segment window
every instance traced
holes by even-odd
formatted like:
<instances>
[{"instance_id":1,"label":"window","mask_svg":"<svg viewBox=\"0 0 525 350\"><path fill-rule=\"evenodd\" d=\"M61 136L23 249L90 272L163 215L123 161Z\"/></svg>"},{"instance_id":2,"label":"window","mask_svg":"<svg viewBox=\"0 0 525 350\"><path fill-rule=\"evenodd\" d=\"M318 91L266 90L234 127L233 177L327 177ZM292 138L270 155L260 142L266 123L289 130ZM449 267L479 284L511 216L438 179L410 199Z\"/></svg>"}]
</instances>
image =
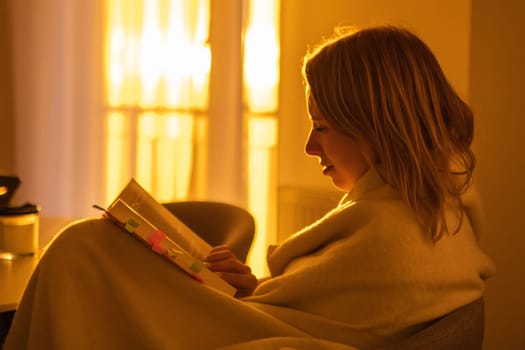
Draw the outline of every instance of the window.
<instances>
[{"instance_id":1,"label":"window","mask_svg":"<svg viewBox=\"0 0 525 350\"><path fill-rule=\"evenodd\" d=\"M208 94L210 83L211 52L208 40L209 34L210 4L208 0L109 0L106 11L106 146L106 197L109 202L133 176L160 201L184 200L190 197L206 198L208 156L207 143L209 134L221 130L208 130ZM279 1L260 0L238 1L246 14L242 37L243 65L236 68L243 71L243 94L236 97L244 107L244 114L237 119L247 138L242 143L247 149L239 153L247 156L242 171L246 174L245 205L256 218L257 234L249 259L255 274L265 274L266 245L275 241L276 173L277 122L279 71ZM212 95L222 91L211 91Z\"/></svg>"},{"instance_id":2,"label":"window","mask_svg":"<svg viewBox=\"0 0 525 350\"><path fill-rule=\"evenodd\" d=\"M166 201L187 198L190 194L204 191L202 177L205 169L193 165L207 163L201 159L206 157L205 147L208 100L208 92L211 55L208 43L209 19L209 0L186 1L182 0L112 0L107 2L106 16L106 140L107 148L106 171L106 195L108 200L114 197L132 176L160 201Z\"/></svg>"}]
</instances>

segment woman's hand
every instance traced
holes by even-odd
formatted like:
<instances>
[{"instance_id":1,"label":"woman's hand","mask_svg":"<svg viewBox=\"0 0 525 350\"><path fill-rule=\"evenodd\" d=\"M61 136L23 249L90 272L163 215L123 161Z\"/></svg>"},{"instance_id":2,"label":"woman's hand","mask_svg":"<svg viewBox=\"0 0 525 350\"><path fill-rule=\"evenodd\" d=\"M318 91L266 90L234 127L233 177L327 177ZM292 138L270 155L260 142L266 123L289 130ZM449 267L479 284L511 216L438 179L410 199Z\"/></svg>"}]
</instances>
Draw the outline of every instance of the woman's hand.
<instances>
[{"instance_id":1,"label":"woman's hand","mask_svg":"<svg viewBox=\"0 0 525 350\"><path fill-rule=\"evenodd\" d=\"M225 281L229 283L237 289L237 293L234 296L238 298L248 296L252 294L258 282L256 277L252 274L249 266L237 259L228 246L222 245L213 248L210 252L204 259L210 270L219 274Z\"/></svg>"}]
</instances>

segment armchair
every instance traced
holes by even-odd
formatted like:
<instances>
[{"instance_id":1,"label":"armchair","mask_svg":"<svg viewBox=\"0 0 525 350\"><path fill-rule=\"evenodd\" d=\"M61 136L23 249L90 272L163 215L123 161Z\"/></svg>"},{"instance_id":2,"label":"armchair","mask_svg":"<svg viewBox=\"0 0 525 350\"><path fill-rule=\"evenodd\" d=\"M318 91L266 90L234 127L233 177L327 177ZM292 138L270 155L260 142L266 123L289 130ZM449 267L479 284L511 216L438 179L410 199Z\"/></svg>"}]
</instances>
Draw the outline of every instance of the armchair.
<instances>
[{"instance_id":1,"label":"armchair","mask_svg":"<svg viewBox=\"0 0 525 350\"><path fill-rule=\"evenodd\" d=\"M163 205L212 246L227 244L240 261L245 262L249 250L254 237L255 229L255 224L253 216L243 208L222 202L204 201L182 201L165 203Z\"/></svg>"},{"instance_id":2,"label":"armchair","mask_svg":"<svg viewBox=\"0 0 525 350\"><path fill-rule=\"evenodd\" d=\"M397 343L391 344L382 350L412 350L417 349L440 350L480 350L482 346L484 331L484 300L481 298L457 309L444 316L412 336Z\"/></svg>"}]
</instances>

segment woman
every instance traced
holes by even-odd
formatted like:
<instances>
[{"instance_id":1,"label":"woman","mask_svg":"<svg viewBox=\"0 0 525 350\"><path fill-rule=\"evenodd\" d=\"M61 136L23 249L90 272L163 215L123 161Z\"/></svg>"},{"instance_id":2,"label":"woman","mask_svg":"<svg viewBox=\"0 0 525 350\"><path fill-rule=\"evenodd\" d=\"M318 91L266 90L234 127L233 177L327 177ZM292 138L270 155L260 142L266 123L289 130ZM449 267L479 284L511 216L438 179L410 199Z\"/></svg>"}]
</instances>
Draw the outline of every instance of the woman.
<instances>
[{"instance_id":1,"label":"woman","mask_svg":"<svg viewBox=\"0 0 525 350\"><path fill-rule=\"evenodd\" d=\"M342 30L306 55L303 67L307 101L312 126L305 151L319 160L322 170L345 195L338 206L317 222L305 228L269 251L268 260L271 276L259 283L247 267L235 258L227 247L216 247L206 258L210 268L239 289L243 297L239 299L230 298L195 283L126 236L108 233L119 229L103 220L91 220L80 229L67 229L53 244L44 256L27 289L7 340L7 349L38 348L102 348L261 349L294 346L301 349L374 349L411 335L429 322L483 296L485 279L494 273L493 263L479 250L473 219L475 211L464 209L463 196L471 185L475 159L470 148L473 136L473 117L469 108L452 89L428 47L412 33L396 27L377 27L354 32Z\"/></svg>"}]
</instances>

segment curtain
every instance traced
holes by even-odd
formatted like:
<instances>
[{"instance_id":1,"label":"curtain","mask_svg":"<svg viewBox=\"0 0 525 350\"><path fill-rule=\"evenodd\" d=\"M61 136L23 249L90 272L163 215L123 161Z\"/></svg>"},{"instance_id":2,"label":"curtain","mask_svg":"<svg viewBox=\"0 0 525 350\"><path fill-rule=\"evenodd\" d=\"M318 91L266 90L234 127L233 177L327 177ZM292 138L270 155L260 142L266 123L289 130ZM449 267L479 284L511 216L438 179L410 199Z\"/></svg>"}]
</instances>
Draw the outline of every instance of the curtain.
<instances>
[{"instance_id":1,"label":"curtain","mask_svg":"<svg viewBox=\"0 0 525 350\"><path fill-rule=\"evenodd\" d=\"M101 0L9 0L8 6L14 70L13 74L15 106L15 154L16 170L22 181L16 199L21 202L28 201L40 205L44 215L75 217L95 214L90 206L103 198L103 184L101 164L103 155L102 84L102 35Z\"/></svg>"},{"instance_id":2,"label":"curtain","mask_svg":"<svg viewBox=\"0 0 525 350\"><path fill-rule=\"evenodd\" d=\"M12 49L15 108L15 169L23 182L15 199L20 202L31 202L40 205L42 215L52 216L81 217L99 214L92 209L92 204L108 205L105 193L105 170L106 149L104 91L103 45L104 33L104 0L7 0ZM207 188L204 199L223 201L245 206L245 180L243 146L241 68L242 0L215 0L211 2L210 43L212 50L207 148L208 156L206 167Z\"/></svg>"},{"instance_id":3,"label":"curtain","mask_svg":"<svg viewBox=\"0 0 525 350\"><path fill-rule=\"evenodd\" d=\"M141 148L140 122L149 122L149 117L136 120L135 126L116 129L131 146L117 151L107 139L111 129L106 94L104 73L104 37L109 31L104 20L106 0L7 0L12 48L15 109L15 168L22 181L16 200L41 205L41 215L77 218L101 214L92 208L93 204L107 206L113 195L107 195L107 169L114 158L123 175L141 177L133 165L140 161L140 154L151 153L150 140L158 149L161 143L151 139ZM190 171L199 175L198 182L206 188L195 195L195 178L185 182L191 199L212 200L235 204L249 209L256 218L258 235L248 260L260 262L258 266L252 265L256 274L263 275L266 245L275 242L275 151L277 140L277 122L274 108L262 114L243 103L242 54L266 42L255 37L254 46L243 47L243 22L247 8L244 0L212 0L210 4L210 30L211 64L208 118L206 126L206 140L200 140L195 154L204 152L206 156L193 158ZM253 24L253 13L263 14L273 9L266 1L256 1L249 22ZM157 175L159 170L150 170L155 162L145 162L146 178ZM267 58L256 54L253 58L263 61L255 65L257 72ZM186 176L177 170L171 172L165 183L172 176ZM172 153L182 152L179 146L171 144ZM257 80L249 88L259 92ZM261 75L264 87L269 75ZM173 157L168 148L162 154ZM163 128L162 122L155 127ZM272 59L277 60L277 51Z\"/></svg>"}]
</instances>

